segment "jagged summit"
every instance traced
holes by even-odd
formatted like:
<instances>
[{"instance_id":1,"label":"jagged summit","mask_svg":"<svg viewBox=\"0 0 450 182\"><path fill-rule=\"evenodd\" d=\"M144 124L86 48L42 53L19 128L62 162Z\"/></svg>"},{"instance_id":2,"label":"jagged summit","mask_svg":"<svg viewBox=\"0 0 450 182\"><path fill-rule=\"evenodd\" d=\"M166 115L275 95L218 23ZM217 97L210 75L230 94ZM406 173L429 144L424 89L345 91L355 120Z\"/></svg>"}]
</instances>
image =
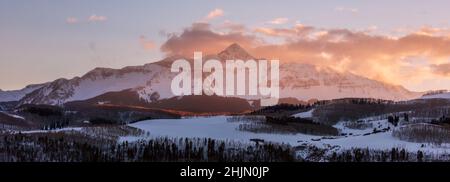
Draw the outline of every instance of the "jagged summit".
<instances>
[{"instance_id":1,"label":"jagged summit","mask_svg":"<svg viewBox=\"0 0 450 182\"><path fill-rule=\"evenodd\" d=\"M237 43L233 43L226 48L222 51L217 54L213 54L203 55L203 60L216 59L220 61L233 60L239 59L242 60L246 61L247 60L254 59L256 58L251 55L243 48L238 44ZM184 59L193 64L193 58L179 55L172 55L170 56L165 58L159 61L155 62L157 64L166 67L170 67L172 63L176 60L180 59Z\"/></svg>"},{"instance_id":2,"label":"jagged summit","mask_svg":"<svg viewBox=\"0 0 450 182\"><path fill-rule=\"evenodd\" d=\"M159 61L146 64L147 66L153 64L157 64L165 67L169 67L170 69L170 67L174 61L180 59L184 59L190 61L188 60L191 60L186 57L179 55L172 55L170 56L169 56Z\"/></svg>"},{"instance_id":3,"label":"jagged summit","mask_svg":"<svg viewBox=\"0 0 450 182\"><path fill-rule=\"evenodd\" d=\"M97 67L92 70L88 72L84 75L81 77L94 77L98 75L104 75L110 72L114 71L115 70L111 68Z\"/></svg>"},{"instance_id":4,"label":"jagged summit","mask_svg":"<svg viewBox=\"0 0 450 182\"><path fill-rule=\"evenodd\" d=\"M233 43L224 50L219 53L218 56L220 58L224 60L231 59L244 59L242 60L256 59L251 55L237 43Z\"/></svg>"}]
</instances>

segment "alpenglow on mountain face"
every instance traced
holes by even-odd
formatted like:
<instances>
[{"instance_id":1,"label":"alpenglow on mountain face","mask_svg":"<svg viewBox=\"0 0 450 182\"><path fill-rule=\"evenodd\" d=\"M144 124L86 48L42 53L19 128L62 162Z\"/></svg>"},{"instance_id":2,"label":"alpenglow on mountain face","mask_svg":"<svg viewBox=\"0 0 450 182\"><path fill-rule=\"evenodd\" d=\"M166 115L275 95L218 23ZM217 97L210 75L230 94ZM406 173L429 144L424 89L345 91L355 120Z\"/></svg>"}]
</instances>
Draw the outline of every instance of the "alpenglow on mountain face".
<instances>
[{"instance_id":1,"label":"alpenglow on mountain face","mask_svg":"<svg viewBox=\"0 0 450 182\"><path fill-rule=\"evenodd\" d=\"M231 45L224 50L219 53L218 52L218 57L222 60L231 60L236 59L249 60L256 59L252 56L239 45L235 43Z\"/></svg>"},{"instance_id":2,"label":"alpenglow on mountain face","mask_svg":"<svg viewBox=\"0 0 450 182\"><path fill-rule=\"evenodd\" d=\"M21 104L39 104L62 105L67 102L79 100L85 100L109 92L131 89L139 94L140 98L148 102L153 102L161 99L173 97L170 88L171 80L177 73L170 73L170 63L182 57L175 56L167 58L159 62L151 63L140 66L125 67L121 69L97 68L89 72L83 76L70 79L60 79L47 83L41 85L36 89L22 95L12 97L2 92L0 100L19 100ZM400 86L396 86L373 80L346 72L342 73L329 68L297 63L281 63L280 68L280 98L294 97L301 100L316 99L320 100L351 97L366 98L375 98L393 100L406 100L420 97L422 93L412 92ZM211 57L217 58L223 61L231 59L237 59L246 60L255 58L237 44L233 44L216 55L209 55L204 57L204 59ZM244 96L240 98L250 98Z\"/></svg>"}]
</instances>

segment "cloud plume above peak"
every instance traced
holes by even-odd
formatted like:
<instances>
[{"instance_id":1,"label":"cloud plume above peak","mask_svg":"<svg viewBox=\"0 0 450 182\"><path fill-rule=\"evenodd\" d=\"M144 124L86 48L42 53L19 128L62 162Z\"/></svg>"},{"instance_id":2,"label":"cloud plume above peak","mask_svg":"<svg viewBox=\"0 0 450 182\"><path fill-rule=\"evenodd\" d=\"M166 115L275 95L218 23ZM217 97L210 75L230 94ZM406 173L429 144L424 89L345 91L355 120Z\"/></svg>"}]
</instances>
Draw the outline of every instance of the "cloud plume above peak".
<instances>
[{"instance_id":1,"label":"cloud plume above peak","mask_svg":"<svg viewBox=\"0 0 450 182\"><path fill-rule=\"evenodd\" d=\"M161 50L168 55L181 55L188 56L192 57L194 51L201 51L205 54L214 54L219 52L225 48L233 43L237 43L244 47L251 47L255 45L259 45L258 41L256 37L252 35L247 35L241 32L234 32L234 31L225 33L221 32L216 32L211 29L211 25L207 23L194 23L191 27L187 28L180 34L175 34L171 35L165 43L161 46Z\"/></svg>"},{"instance_id":2,"label":"cloud plume above peak","mask_svg":"<svg viewBox=\"0 0 450 182\"><path fill-rule=\"evenodd\" d=\"M450 63L444 63L446 64L431 65L432 71L436 74L447 77L450 77Z\"/></svg>"},{"instance_id":3,"label":"cloud plume above peak","mask_svg":"<svg viewBox=\"0 0 450 182\"><path fill-rule=\"evenodd\" d=\"M179 34L174 34L162 45L161 50L167 54L179 54L191 57L194 51L202 51L207 54L216 54L232 43L237 43L248 50L252 55L269 59L279 59L283 62L298 62L331 67L340 71L345 71L393 84L398 84L410 86L420 84L426 80L437 76L450 77L450 38L438 33L437 29L428 30L429 34L420 34L415 31L396 38L386 35L374 35L366 31L355 31L343 28L327 29L297 24L290 28L277 28L261 27L253 28L242 27L240 32L224 31L207 23L196 23ZM273 37L284 40L280 43L272 43L267 40Z\"/></svg>"}]
</instances>

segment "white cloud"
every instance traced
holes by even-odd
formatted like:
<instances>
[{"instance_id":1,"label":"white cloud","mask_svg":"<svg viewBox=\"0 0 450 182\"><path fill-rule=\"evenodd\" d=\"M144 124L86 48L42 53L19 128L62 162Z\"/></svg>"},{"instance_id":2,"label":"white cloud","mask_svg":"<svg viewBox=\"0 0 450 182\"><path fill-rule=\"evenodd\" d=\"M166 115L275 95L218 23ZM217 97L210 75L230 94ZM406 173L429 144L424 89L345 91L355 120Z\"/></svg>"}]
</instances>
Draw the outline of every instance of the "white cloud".
<instances>
[{"instance_id":1,"label":"white cloud","mask_svg":"<svg viewBox=\"0 0 450 182\"><path fill-rule=\"evenodd\" d=\"M151 50L155 48L156 46L154 42L150 40L149 40L143 35L142 34L139 38L139 41L142 47L146 50Z\"/></svg>"},{"instance_id":2,"label":"white cloud","mask_svg":"<svg viewBox=\"0 0 450 182\"><path fill-rule=\"evenodd\" d=\"M71 24L75 24L79 22L78 18L74 17L67 17L66 19L66 23Z\"/></svg>"},{"instance_id":3,"label":"white cloud","mask_svg":"<svg viewBox=\"0 0 450 182\"><path fill-rule=\"evenodd\" d=\"M378 30L378 27L376 25L372 25L368 27L367 30L367 31L372 32Z\"/></svg>"},{"instance_id":4,"label":"white cloud","mask_svg":"<svg viewBox=\"0 0 450 182\"><path fill-rule=\"evenodd\" d=\"M95 22L106 21L107 19L107 17L105 16L101 16L93 14L94 15L91 15L88 19L89 22Z\"/></svg>"},{"instance_id":5,"label":"white cloud","mask_svg":"<svg viewBox=\"0 0 450 182\"><path fill-rule=\"evenodd\" d=\"M340 6L338 7L337 8L336 6L335 11L342 12L358 13L360 11L356 8L351 8Z\"/></svg>"},{"instance_id":6,"label":"white cloud","mask_svg":"<svg viewBox=\"0 0 450 182\"><path fill-rule=\"evenodd\" d=\"M208 14L205 18L205 20L208 20L206 21L214 19L218 17L220 17L224 15L224 11L221 9L217 8L215 9L208 13Z\"/></svg>"},{"instance_id":7,"label":"white cloud","mask_svg":"<svg viewBox=\"0 0 450 182\"><path fill-rule=\"evenodd\" d=\"M276 18L272 20L268 21L268 23L278 25L287 23L289 19L284 17L279 17L281 18Z\"/></svg>"},{"instance_id":8,"label":"white cloud","mask_svg":"<svg viewBox=\"0 0 450 182\"><path fill-rule=\"evenodd\" d=\"M222 24L218 26L218 28L228 30L232 32L244 32L246 28L243 24L233 22L229 20L225 20Z\"/></svg>"}]
</instances>

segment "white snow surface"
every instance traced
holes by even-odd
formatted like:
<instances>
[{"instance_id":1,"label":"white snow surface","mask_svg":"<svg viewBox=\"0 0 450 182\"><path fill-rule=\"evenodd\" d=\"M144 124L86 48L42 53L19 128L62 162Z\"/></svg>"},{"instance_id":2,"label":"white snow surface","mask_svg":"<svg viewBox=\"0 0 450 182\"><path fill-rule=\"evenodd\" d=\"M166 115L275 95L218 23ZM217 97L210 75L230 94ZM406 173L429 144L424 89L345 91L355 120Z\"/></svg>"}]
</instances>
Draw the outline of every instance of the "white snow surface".
<instances>
[{"instance_id":1,"label":"white snow surface","mask_svg":"<svg viewBox=\"0 0 450 182\"><path fill-rule=\"evenodd\" d=\"M448 92L444 93L436 94L423 96L420 98L425 99L434 99L439 98L446 99L450 99L450 92Z\"/></svg>"},{"instance_id":2,"label":"white snow surface","mask_svg":"<svg viewBox=\"0 0 450 182\"><path fill-rule=\"evenodd\" d=\"M59 105L71 101L88 99L107 92L129 89L135 89L143 100L150 101L154 93L159 93L159 99L172 97L171 86L172 78L179 73L171 73L169 68L156 64L146 64L146 65L114 70L105 68L94 69L81 78L76 78L69 80L59 79L39 89L38 93L25 97L21 100L21 104L28 103ZM295 63L286 63L280 65L280 98L292 97L302 100L316 99L323 100L352 97L365 98L374 98L394 100L406 100L419 98L423 93L411 92L400 86L391 85L352 74L348 72L342 73L327 67L321 67L312 65ZM243 96L237 94L236 97L253 100L263 98L268 96L254 95L247 94Z\"/></svg>"},{"instance_id":3,"label":"white snow surface","mask_svg":"<svg viewBox=\"0 0 450 182\"><path fill-rule=\"evenodd\" d=\"M340 98L375 98L391 100L407 100L419 98L423 93L409 91L401 86L387 84L379 81L373 80L347 72L340 72L328 67L318 66L306 64L292 63L280 64L280 93L281 97L293 97L302 100L314 99L325 100Z\"/></svg>"},{"instance_id":4,"label":"white snow surface","mask_svg":"<svg viewBox=\"0 0 450 182\"><path fill-rule=\"evenodd\" d=\"M216 116L214 117L197 117L178 119L164 119L148 120L135 123L128 125L130 126L150 132L151 137L152 136L187 137L198 138L206 137L223 140L235 140L247 142L251 139L257 138L280 143L285 143L296 144L298 139L307 138L314 138L314 136L305 135L301 134L293 135L268 134L262 133L253 133L236 130L240 123L238 122L228 122L227 120L228 116Z\"/></svg>"},{"instance_id":5,"label":"white snow surface","mask_svg":"<svg viewBox=\"0 0 450 182\"><path fill-rule=\"evenodd\" d=\"M302 112L292 115L293 117L304 118L311 118L313 117L312 113L314 112L314 109L311 109L311 110L304 112Z\"/></svg>"},{"instance_id":6,"label":"white snow surface","mask_svg":"<svg viewBox=\"0 0 450 182\"><path fill-rule=\"evenodd\" d=\"M134 88L143 86L150 87L152 92L159 92L165 99L171 95L165 95L162 93L167 93L167 89L170 89L170 83L165 79L171 79L171 74L165 69L158 65L154 64L145 65L145 69L149 72L131 72L121 75L116 74L111 76L105 77L100 76L92 79L85 79L76 87L74 91L74 95L66 101L82 100L94 97L101 94L112 91L119 91L130 88Z\"/></svg>"},{"instance_id":7,"label":"white snow surface","mask_svg":"<svg viewBox=\"0 0 450 182\"><path fill-rule=\"evenodd\" d=\"M6 91L0 90L0 102L18 101L19 100L25 96L27 94L33 92L33 91L42 87L42 85L30 85L20 90L16 90Z\"/></svg>"},{"instance_id":8,"label":"white snow surface","mask_svg":"<svg viewBox=\"0 0 450 182\"><path fill-rule=\"evenodd\" d=\"M364 136L364 134L372 132L374 128L368 128L363 130L346 128L342 121L334 126L343 133L351 133L353 135L326 137L302 134L282 134L256 133L236 130L241 122L231 122L227 121L228 116L216 116L214 117L198 117L178 119L166 119L148 120L135 123L128 125L130 126L141 129L150 133L149 137L162 137L160 136L177 137L200 138L207 137L222 140L229 140L245 142L251 142L248 140L256 138L278 143L285 143L294 146L305 144L311 144L323 148L328 148L335 145L337 149L363 148L378 149L390 149L394 147L403 148L412 152L419 150L426 152L439 153L450 153L450 145L442 145L438 146L426 143L417 143L402 141L392 136L392 129L388 131ZM378 128L393 127L385 120L373 121L373 126ZM146 137L122 137L120 141L134 141L140 139L146 139Z\"/></svg>"},{"instance_id":9,"label":"white snow surface","mask_svg":"<svg viewBox=\"0 0 450 182\"><path fill-rule=\"evenodd\" d=\"M21 116L13 114L8 113L3 111L0 111L0 112L5 114L14 118L25 120L25 118Z\"/></svg>"},{"instance_id":10,"label":"white snow surface","mask_svg":"<svg viewBox=\"0 0 450 182\"><path fill-rule=\"evenodd\" d=\"M89 72L82 77L76 77L69 80L63 79L59 79L46 85L40 89L33 95L28 95L21 100L21 104L34 103L56 105L60 105L66 102L87 99L109 92L115 92L130 89L136 90L141 98L145 100L155 92L159 93L159 99L171 97L170 87L171 81L170 81L175 74L170 72L168 69L156 64L145 64L147 65L132 67L127 67L120 69L97 68Z\"/></svg>"}]
</instances>

